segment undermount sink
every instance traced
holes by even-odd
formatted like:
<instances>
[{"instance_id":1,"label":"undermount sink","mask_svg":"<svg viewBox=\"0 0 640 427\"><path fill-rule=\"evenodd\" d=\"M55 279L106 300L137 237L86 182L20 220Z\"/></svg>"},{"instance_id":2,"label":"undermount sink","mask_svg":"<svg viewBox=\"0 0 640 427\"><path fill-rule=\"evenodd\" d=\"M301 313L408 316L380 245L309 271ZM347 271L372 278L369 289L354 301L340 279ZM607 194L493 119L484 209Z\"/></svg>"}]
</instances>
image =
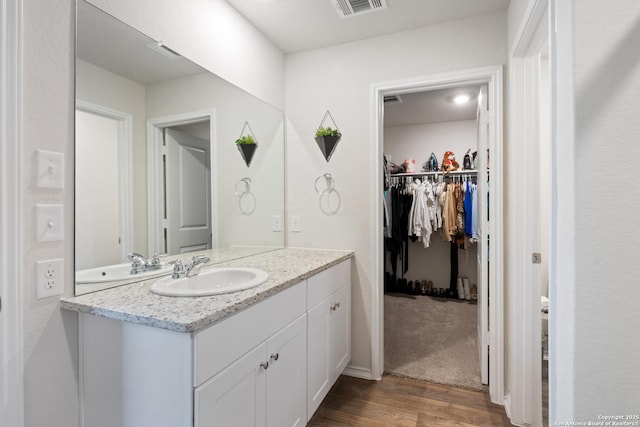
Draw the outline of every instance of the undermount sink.
<instances>
[{"instance_id":1,"label":"undermount sink","mask_svg":"<svg viewBox=\"0 0 640 427\"><path fill-rule=\"evenodd\" d=\"M156 294L167 296L206 296L230 293L248 289L259 285L267 281L268 275L265 271L253 268L214 268L201 271L197 276L175 279L171 277L161 278L152 285L150 291Z\"/></svg>"},{"instance_id":2,"label":"undermount sink","mask_svg":"<svg viewBox=\"0 0 640 427\"><path fill-rule=\"evenodd\" d=\"M136 274L131 274L131 264L128 263L113 265L77 271L75 274L75 280L76 284L100 283L123 280L138 279L143 279L170 273L173 268L171 265L162 265L159 269L153 270L143 271Z\"/></svg>"}]
</instances>

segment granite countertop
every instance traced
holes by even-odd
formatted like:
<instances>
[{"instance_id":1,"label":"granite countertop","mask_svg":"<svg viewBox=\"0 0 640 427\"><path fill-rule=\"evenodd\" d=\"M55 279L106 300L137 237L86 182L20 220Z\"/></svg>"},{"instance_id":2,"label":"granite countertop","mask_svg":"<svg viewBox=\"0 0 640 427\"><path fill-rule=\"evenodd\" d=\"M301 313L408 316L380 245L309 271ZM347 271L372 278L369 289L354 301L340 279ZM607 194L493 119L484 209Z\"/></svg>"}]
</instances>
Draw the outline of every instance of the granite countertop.
<instances>
[{"instance_id":1,"label":"granite countertop","mask_svg":"<svg viewBox=\"0 0 640 427\"><path fill-rule=\"evenodd\" d=\"M299 282L354 256L352 251L293 248L285 248L202 268L203 273L208 268L239 267L248 267L262 269L270 274L266 282L252 289L228 294L200 297L172 297L157 295L150 292L149 288L156 278L61 300L61 308L74 311L181 332L193 332L217 322Z\"/></svg>"}]
</instances>

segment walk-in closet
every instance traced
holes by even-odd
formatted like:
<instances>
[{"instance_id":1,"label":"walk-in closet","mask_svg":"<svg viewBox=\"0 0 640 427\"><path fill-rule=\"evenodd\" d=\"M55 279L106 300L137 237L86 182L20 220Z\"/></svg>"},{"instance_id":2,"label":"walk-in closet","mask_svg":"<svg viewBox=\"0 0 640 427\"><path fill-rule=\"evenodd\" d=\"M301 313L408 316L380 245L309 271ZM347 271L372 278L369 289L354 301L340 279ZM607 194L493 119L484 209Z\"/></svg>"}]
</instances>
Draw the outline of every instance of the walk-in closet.
<instances>
[{"instance_id":1,"label":"walk-in closet","mask_svg":"<svg viewBox=\"0 0 640 427\"><path fill-rule=\"evenodd\" d=\"M482 389L487 380L481 369L483 350L483 314L478 302L482 284L488 280L488 262L483 254L488 251L488 237L483 232L488 221L488 199L490 154L483 136L483 113L486 109L486 96L483 104L482 93L487 90L480 84L419 92L385 97L384 116L385 193L384 198L384 368L386 373L473 389Z\"/></svg>"}]
</instances>

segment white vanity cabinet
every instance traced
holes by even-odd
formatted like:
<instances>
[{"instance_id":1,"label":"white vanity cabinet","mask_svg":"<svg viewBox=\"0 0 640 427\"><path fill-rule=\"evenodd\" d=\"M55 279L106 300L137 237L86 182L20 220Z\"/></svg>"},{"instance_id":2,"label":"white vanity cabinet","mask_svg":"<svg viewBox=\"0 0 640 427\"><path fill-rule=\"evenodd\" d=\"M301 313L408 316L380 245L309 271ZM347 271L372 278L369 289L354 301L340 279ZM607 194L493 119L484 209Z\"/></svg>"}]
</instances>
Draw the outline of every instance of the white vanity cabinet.
<instances>
[{"instance_id":1,"label":"white vanity cabinet","mask_svg":"<svg viewBox=\"0 0 640 427\"><path fill-rule=\"evenodd\" d=\"M296 320L223 370L195 389L195 427L231 426L258 426L287 427L302 426L306 424L306 404L305 400L306 380L306 315L302 315Z\"/></svg>"},{"instance_id":2,"label":"white vanity cabinet","mask_svg":"<svg viewBox=\"0 0 640 427\"><path fill-rule=\"evenodd\" d=\"M83 427L197 427L238 426L292 427L305 425L350 359L350 260L347 260L259 302L212 325L191 333L179 332L86 314L80 314L80 376L82 423Z\"/></svg>"},{"instance_id":3,"label":"white vanity cabinet","mask_svg":"<svg viewBox=\"0 0 640 427\"><path fill-rule=\"evenodd\" d=\"M308 356L307 379L307 406L308 420L312 416L332 386L343 371L351 358L351 309L350 262L346 261L336 266L308 279L307 307L308 311L308 323L307 352Z\"/></svg>"}]
</instances>

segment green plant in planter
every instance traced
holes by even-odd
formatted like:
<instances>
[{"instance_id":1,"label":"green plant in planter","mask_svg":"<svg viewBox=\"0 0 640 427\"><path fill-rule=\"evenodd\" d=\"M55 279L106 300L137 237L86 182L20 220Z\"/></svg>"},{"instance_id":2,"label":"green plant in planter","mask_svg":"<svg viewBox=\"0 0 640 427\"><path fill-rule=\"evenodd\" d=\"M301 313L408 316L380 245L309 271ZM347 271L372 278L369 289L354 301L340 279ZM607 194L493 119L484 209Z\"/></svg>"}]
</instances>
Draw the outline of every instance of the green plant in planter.
<instances>
[{"instance_id":1,"label":"green plant in planter","mask_svg":"<svg viewBox=\"0 0 640 427\"><path fill-rule=\"evenodd\" d=\"M316 134L315 136L316 138L329 136L336 137L341 137L341 133L336 129L334 129L330 127L320 127L316 130Z\"/></svg>"},{"instance_id":2,"label":"green plant in planter","mask_svg":"<svg viewBox=\"0 0 640 427\"><path fill-rule=\"evenodd\" d=\"M236 140L236 144L240 145L251 144L256 144L256 142L252 135L245 135Z\"/></svg>"}]
</instances>

